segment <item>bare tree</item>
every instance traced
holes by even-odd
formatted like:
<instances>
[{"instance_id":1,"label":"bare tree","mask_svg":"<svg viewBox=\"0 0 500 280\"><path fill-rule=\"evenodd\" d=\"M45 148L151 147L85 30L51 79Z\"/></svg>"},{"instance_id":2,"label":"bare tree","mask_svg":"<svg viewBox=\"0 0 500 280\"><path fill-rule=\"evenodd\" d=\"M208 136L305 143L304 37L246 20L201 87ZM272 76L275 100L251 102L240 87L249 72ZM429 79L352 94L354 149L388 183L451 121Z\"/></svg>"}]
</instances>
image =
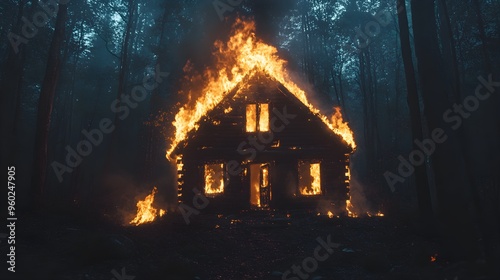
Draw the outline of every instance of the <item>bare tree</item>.
<instances>
[{"instance_id":1,"label":"bare tree","mask_svg":"<svg viewBox=\"0 0 500 280\"><path fill-rule=\"evenodd\" d=\"M59 8L54 32L49 50L46 68L39 99L35 140L35 147L34 168L32 180L32 185L35 192L37 207L43 206L44 200L44 194L46 186L47 164L47 155L48 141L54 98L61 70L61 50L64 42L65 32L65 25L67 13L67 4L58 4Z\"/></svg>"},{"instance_id":2,"label":"bare tree","mask_svg":"<svg viewBox=\"0 0 500 280\"><path fill-rule=\"evenodd\" d=\"M446 136L444 141L435 147L435 151L432 156L432 161L436 188L437 206L437 219L439 223L443 239L450 254L458 260L464 260L477 259L480 254L473 218L475 214L473 203L467 195L471 191L470 179L467 172L463 155L460 151L462 147L455 131L448 129L449 125L443 120L443 115L451 106L449 99L450 88L441 77L444 70L438 40L435 7L435 0L412 0L411 3L415 46L420 84L421 85L425 116L431 133L435 130Z\"/></svg>"},{"instance_id":3,"label":"bare tree","mask_svg":"<svg viewBox=\"0 0 500 280\"><path fill-rule=\"evenodd\" d=\"M397 0L396 3L397 7L405 9L398 13L398 19L400 31L399 35L401 43L402 56L405 72L407 92L407 101L410 113L412 137L412 139L423 139L423 131L421 111L419 99L415 69L412 56L412 52L410 42L410 37L407 14L406 11L406 5L404 0ZM432 230L433 212L429 184L429 180L427 172L427 164L416 167L415 174L419 209L421 218L428 229ZM416 143L413 141L413 147L416 151L419 149Z\"/></svg>"}]
</instances>

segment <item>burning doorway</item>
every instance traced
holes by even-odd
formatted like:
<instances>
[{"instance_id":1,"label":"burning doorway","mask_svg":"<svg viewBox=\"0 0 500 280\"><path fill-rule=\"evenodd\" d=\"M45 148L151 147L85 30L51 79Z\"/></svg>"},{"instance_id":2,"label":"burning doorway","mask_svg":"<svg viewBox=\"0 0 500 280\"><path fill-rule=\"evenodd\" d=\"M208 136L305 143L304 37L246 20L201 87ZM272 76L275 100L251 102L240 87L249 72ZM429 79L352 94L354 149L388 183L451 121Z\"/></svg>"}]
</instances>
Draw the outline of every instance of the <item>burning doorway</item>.
<instances>
[{"instance_id":1,"label":"burning doorway","mask_svg":"<svg viewBox=\"0 0 500 280\"><path fill-rule=\"evenodd\" d=\"M250 164L250 170L249 174L250 178L250 203L253 208L264 209L269 208L271 199L272 199L272 194L269 177L269 170L270 164L266 163L264 164Z\"/></svg>"}]
</instances>

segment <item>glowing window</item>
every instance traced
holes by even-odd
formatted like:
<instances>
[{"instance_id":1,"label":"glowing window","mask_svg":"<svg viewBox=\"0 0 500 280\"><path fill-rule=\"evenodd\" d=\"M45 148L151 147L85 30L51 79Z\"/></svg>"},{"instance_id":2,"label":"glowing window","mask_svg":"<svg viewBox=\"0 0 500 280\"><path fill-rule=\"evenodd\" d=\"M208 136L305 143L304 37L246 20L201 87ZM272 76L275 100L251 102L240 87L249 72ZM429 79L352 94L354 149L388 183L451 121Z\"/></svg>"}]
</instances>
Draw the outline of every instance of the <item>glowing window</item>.
<instances>
[{"instance_id":1,"label":"glowing window","mask_svg":"<svg viewBox=\"0 0 500 280\"><path fill-rule=\"evenodd\" d=\"M255 132L257 129L257 105L255 104L248 104L246 110L246 131L249 132Z\"/></svg>"},{"instance_id":2,"label":"glowing window","mask_svg":"<svg viewBox=\"0 0 500 280\"><path fill-rule=\"evenodd\" d=\"M223 194L225 182L224 181L224 164L206 164L205 167L205 195L211 197Z\"/></svg>"},{"instance_id":3,"label":"glowing window","mask_svg":"<svg viewBox=\"0 0 500 280\"><path fill-rule=\"evenodd\" d=\"M246 132L254 132L258 131L265 132L269 131L270 124L269 123L269 104L248 104L246 108Z\"/></svg>"},{"instance_id":4,"label":"glowing window","mask_svg":"<svg viewBox=\"0 0 500 280\"><path fill-rule=\"evenodd\" d=\"M259 131L265 132L269 131L269 104L261 104L260 107L259 126Z\"/></svg>"},{"instance_id":5,"label":"glowing window","mask_svg":"<svg viewBox=\"0 0 500 280\"><path fill-rule=\"evenodd\" d=\"M321 184L320 163L300 162L298 167L299 175L299 191L301 195L307 196L320 195L321 193Z\"/></svg>"}]
</instances>

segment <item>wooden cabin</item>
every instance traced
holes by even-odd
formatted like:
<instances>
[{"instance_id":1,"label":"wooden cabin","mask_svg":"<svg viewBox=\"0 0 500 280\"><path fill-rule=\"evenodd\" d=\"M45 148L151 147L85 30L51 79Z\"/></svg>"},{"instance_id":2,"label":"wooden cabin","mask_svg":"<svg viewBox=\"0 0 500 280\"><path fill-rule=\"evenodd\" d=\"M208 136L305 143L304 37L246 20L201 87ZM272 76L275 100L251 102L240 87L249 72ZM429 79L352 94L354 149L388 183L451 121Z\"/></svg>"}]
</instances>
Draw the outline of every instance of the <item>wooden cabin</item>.
<instances>
[{"instance_id":1,"label":"wooden cabin","mask_svg":"<svg viewBox=\"0 0 500 280\"><path fill-rule=\"evenodd\" d=\"M187 138L176 147L174 153L177 158L179 200L191 205L194 194L201 193L210 199L209 208L218 210L257 209L274 209L313 208L321 201L330 203L338 213L344 211L348 197L349 179L347 175L349 166L349 156L354 150L336 134L315 114L281 84L269 76L261 74L245 80L229 94L199 122L199 128L190 132Z\"/></svg>"}]
</instances>

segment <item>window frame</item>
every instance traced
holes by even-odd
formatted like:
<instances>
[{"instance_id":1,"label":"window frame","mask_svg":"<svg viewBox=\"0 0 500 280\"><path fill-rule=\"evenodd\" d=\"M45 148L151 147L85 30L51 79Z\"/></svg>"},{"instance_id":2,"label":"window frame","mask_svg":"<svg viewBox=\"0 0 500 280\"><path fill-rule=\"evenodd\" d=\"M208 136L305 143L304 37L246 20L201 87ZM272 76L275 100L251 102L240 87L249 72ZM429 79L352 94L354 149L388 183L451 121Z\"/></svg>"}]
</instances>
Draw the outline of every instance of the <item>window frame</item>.
<instances>
[{"instance_id":1,"label":"window frame","mask_svg":"<svg viewBox=\"0 0 500 280\"><path fill-rule=\"evenodd\" d=\"M225 193L227 185L227 166L228 165L223 162L207 162L203 164L203 187L204 195L207 197L217 197L223 195ZM218 175L222 177L222 190L220 191L216 191L208 193L207 192L207 185L208 169L216 170L215 166L219 169L222 174ZM213 172L217 174L217 172L215 171ZM212 166L212 168L208 167Z\"/></svg>"},{"instance_id":2,"label":"window frame","mask_svg":"<svg viewBox=\"0 0 500 280\"><path fill-rule=\"evenodd\" d=\"M317 160L299 160L297 164L297 194L301 197L315 197L320 196L324 194L324 190L323 190L321 177L322 171L321 173L322 166L321 161ZM303 192L302 190L308 188L313 189L314 178L317 178L312 175L312 169L313 165L318 165L319 180L318 185L319 183L319 192L315 193L308 194ZM312 178L309 183L310 183L310 186L305 186L304 189L302 185L304 179L301 178L301 169L302 165L308 165L307 169L309 170L309 174L308 175Z\"/></svg>"}]
</instances>

